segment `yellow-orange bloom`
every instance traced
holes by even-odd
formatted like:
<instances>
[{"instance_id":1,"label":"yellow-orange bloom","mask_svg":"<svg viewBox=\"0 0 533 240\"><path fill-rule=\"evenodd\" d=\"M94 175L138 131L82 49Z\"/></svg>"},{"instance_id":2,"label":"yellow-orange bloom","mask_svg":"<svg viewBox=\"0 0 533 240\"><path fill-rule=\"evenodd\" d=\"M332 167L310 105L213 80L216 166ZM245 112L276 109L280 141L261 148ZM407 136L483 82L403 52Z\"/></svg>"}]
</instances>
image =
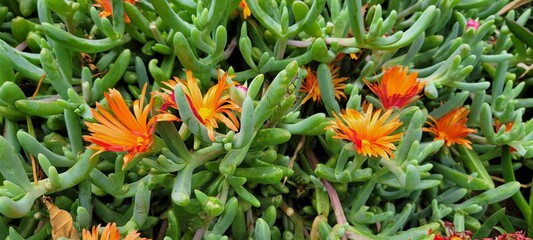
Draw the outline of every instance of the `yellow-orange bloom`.
<instances>
[{"instance_id":1,"label":"yellow-orange bloom","mask_svg":"<svg viewBox=\"0 0 533 240\"><path fill-rule=\"evenodd\" d=\"M374 111L371 103L367 108L365 115L353 109L347 109L338 116L334 114L335 120L330 123L336 134L335 138L344 139L353 142L354 148L360 155L369 156L379 156L387 160L394 157L392 150L396 150L396 146L392 143L399 141L403 133L391 135L396 129L402 125L398 116L389 119L393 110L386 111L383 115L381 109Z\"/></svg>"},{"instance_id":2,"label":"yellow-orange bloom","mask_svg":"<svg viewBox=\"0 0 533 240\"><path fill-rule=\"evenodd\" d=\"M144 106L144 102L147 85L142 88L140 99L133 101L133 115L119 91L110 88L109 93L103 93L109 105L109 111L96 102L96 109L91 109L92 115L98 123L85 122L91 134L83 136L84 140L93 143L88 148L97 150L96 154L106 151L117 152L121 152L126 151L127 153L124 157L124 162L123 167L132 160L135 155L139 153L146 152L152 144L155 127L157 121L174 121L179 119L175 116L170 114L157 114L148 119L148 117L153 105L153 96L150 100L147 106Z\"/></svg>"},{"instance_id":3,"label":"yellow-orange bloom","mask_svg":"<svg viewBox=\"0 0 533 240\"><path fill-rule=\"evenodd\" d=\"M431 126L428 128L422 128L422 130L431 133L436 137L433 139L437 140L442 139L448 147L454 144L460 144L470 149L472 149L470 141L465 138L469 134L477 131L469 128L465 125L468 120L467 116L470 111L465 107L461 108L457 108L451 111L447 114L441 118L437 120L431 116L429 116L430 121L426 122Z\"/></svg>"},{"instance_id":4,"label":"yellow-orange bloom","mask_svg":"<svg viewBox=\"0 0 533 240\"><path fill-rule=\"evenodd\" d=\"M102 8L102 10L99 15L101 18L106 17L114 15L113 14L112 4L110 0L96 0L97 3L93 5ZM130 23L130 20L126 13L124 11L124 19L126 23ZM137 0L124 0L126 2L128 2L134 5Z\"/></svg>"},{"instance_id":5,"label":"yellow-orange bloom","mask_svg":"<svg viewBox=\"0 0 533 240\"><path fill-rule=\"evenodd\" d=\"M317 76L316 71L312 71L309 67L305 67L308 73L307 77L303 80L302 85L299 91L308 95L303 99L301 105L311 99L315 102L319 102L321 99L320 89L319 89ZM346 86L345 81L348 80L348 77L339 77L339 73L340 67L335 67L333 62L328 65L329 69L331 73L333 85L334 87L334 92L336 99L341 100L342 98L346 99L346 94L344 93L344 89Z\"/></svg>"},{"instance_id":6,"label":"yellow-orange bloom","mask_svg":"<svg viewBox=\"0 0 533 240\"><path fill-rule=\"evenodd\" d=\"M400 109L420 98L418 94L424 89L425 82L417 82L417 72L413 72L407 75L408 67L403 68L400 66L396 66L385 70L381 82L377 83L370 83L366 80L363 80L366 84L377 96L380 99L384 109L389 109L393 107Z\"/></svg>"},{"instance_id":7,"label":"yellow-orange bloom","mask_svg":"<svg viewBox=\"0 0 533 240\"><path fill-rule=\"evenodd\" d=\"M187 82L176 78L179 81L191 108L196 117L207 129L208 135L211 140L214 140L214 128L218 128L217 120L223 123L233 131L237 131L239 127L239 123L235 115L231 110L241 111L241 107L232 101L226 90L231 86L226 81L227 74L218 75L218 83L210 88L203 97L196 80L193 76L191 71L187 70L186 74L187 78Z\"/></svg>"},{"instance_id":8,"label":"yellow-orange bloom","mask_svg":"<svg viewBox=\"0 0 533 240\"><path fill-rule=\"evenodd\" d=\"M243 10L242 14L244 19L246 19L251 15L251 11L248 6L246 2L246 0L241 0L240 4L240 8L241 6Z\"/></svg>"},{"instance_id":9,"label":"yellow-orange bloom","mask_svg":"<svg viewBox=\"0 0 533 240\"><path fill-rule=\"evenodd\" d=\"M116 226L116 223L108 223L104 229L103 229L102 233L99 239L98 232L99 234L100 225L92 227L92 231L87 230L83 228L82 235L82 240L119 240L121 239L119 230ZM138 233L134 230L135 231L130 231L123 240L145 240L148 238L140 238L140 233Z\"/></svg>"}]
</instances>

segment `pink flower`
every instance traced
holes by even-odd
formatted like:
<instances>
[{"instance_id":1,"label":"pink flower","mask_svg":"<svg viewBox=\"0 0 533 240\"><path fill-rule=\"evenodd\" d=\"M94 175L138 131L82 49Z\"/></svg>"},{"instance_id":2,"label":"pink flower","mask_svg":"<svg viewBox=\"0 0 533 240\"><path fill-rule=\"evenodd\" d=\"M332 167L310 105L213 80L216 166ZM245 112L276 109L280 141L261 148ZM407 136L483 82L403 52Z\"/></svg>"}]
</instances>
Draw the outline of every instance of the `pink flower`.
<instances>
[{"instance_id":1,"label":"pink flower","mask_svg":"<svg viewBox=\"0 0 533 240\"><path fill-rule=\"evenodd\" d=\"M248 90L246 86L241 85L237 85L236 88L244 95L248 94L247 93L247 89Z\"/></svg>"},{"instance_id":2,"label":"pink flower","mask_svg":"<svg viewBox=\"0 0 533 240\"><path fill-rule=\"evenodd\" d=\"M477 20L470 19L472 20L468 20L466 27L467 29L472 28L475 30L477 30L479 28L480 24Z\"/></svg>"}]
</instances>

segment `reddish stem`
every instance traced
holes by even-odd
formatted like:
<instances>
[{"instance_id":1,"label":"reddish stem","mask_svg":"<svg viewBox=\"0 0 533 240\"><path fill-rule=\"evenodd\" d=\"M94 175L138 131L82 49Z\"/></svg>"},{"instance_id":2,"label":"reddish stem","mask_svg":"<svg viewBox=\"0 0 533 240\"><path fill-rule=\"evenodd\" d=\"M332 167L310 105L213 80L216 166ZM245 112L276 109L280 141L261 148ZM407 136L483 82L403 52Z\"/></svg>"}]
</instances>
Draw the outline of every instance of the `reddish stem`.
<instances>
[{"instance_id":1,"label":"reddish stem","mask_svg":"<svg viewBox=\"0 0 533 240\"><path fill-rule=\"evenodd\" d=\"M347 222L338 195L335 189L332 185L332 184L327 181L323 179L321 179L321 181L325 187L327 191L336 217L337 223L338 224L342 225L346 223ZM318 163L318 160L314 154L311 150L307 150L308 161L309 161L314 171ZM343 240L347 240L347 237L345 233L342 237Z\"/></svg>"}]
</instances>

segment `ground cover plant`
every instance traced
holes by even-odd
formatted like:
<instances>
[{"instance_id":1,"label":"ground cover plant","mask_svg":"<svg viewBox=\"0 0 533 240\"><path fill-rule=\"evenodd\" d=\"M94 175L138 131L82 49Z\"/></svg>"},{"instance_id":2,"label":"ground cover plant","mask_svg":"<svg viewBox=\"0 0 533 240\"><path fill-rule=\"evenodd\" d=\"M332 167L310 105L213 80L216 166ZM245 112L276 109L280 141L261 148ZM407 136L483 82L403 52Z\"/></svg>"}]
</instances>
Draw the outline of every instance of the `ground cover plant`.
<instances>
[{"instance_id":1,"label":"ground cover plant","mask_svg":"<svg viewBox=\"0 0 533 240\"><path fill-rule=\"evenodd\" d=\"M533 235L532 157L533 153L532 97L527 94L533 82L533 39L530 1L449 0L397 1L351 0L170 0L0 0L0 203L0 239L410 239L530 239Z\"/></svg>"}]
</instances>

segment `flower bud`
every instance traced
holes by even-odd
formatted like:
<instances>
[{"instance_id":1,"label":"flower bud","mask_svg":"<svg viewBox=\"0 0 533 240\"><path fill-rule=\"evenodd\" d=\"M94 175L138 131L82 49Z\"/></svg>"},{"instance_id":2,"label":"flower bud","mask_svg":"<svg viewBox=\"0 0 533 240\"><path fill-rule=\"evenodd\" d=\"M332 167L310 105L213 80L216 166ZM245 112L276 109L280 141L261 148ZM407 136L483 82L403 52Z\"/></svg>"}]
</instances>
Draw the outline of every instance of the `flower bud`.
<instances>
[{"instance_id":1,"label":"flower bud","mask_svg":"<svg viewBox=\"0 0 533 240\"><path fill-rule=\"evenodd\" d=\"M247 95L247 87L242 85L237 85L237 86L230 88L230 96L231 100L240 106L242 106L244 99Z\"/></svg>"},{"instance_id":2,"label":"flower bud","mask_svg":"<svg viewBox=\"0 0 533 240\"><path fill-rule=\"evenodd\" d=\"M211 197L207 197L207 201L206 202L203 206L203 210L210 216L215 217L221 215L224 210L224 207L220 200L218 198L209 196Z\"/></svg>"},{"instance_id":3,"label":"flower bud","mask_svg":"<svg viewBox=\"0 0 533 240\"><path fill-rule=\"evenodd\" d=\"M468 29L470 28L474 28L472 29L477 30L479 28L480 24L477 20L469 19L471 20L468 20L466 28Z\"/></svg>"}]
</instances>

